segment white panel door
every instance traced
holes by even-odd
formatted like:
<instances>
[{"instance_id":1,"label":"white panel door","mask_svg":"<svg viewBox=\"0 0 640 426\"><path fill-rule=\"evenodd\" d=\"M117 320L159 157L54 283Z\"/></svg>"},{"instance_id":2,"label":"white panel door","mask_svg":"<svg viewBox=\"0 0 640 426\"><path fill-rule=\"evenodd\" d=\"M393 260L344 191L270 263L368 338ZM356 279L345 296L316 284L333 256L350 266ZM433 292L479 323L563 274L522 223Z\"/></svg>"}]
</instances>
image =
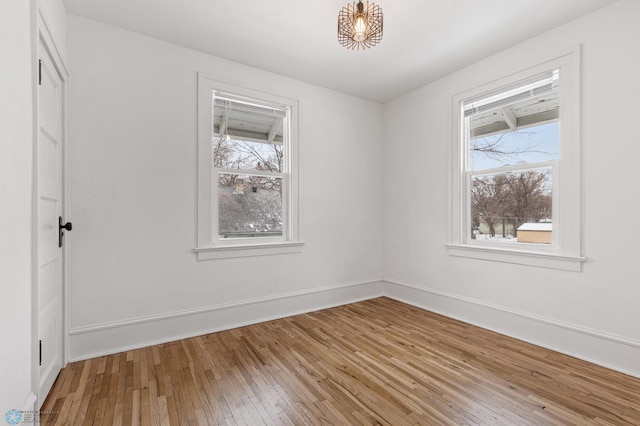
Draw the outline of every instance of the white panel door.
<instances>
[{"instance_id":1,"label":"white panel door","mask_svg":"<svg viewBox=\"0 0 640 426\"><path fill-rule=\"evenodd\" d=\"M62 213L62 197L63 191L62 166L63 118L63 90L62 81L47 50L40 43L39 48L40 70L40 83L38 87L37 181L37 209L38 225L37 260L38 334L40 350L39 385L38 394L40 405L44 401L62 367L63 362L62 343L63 315L62 300L63 252L58 243L58 220Z\"/></svg>"}]
</instances>

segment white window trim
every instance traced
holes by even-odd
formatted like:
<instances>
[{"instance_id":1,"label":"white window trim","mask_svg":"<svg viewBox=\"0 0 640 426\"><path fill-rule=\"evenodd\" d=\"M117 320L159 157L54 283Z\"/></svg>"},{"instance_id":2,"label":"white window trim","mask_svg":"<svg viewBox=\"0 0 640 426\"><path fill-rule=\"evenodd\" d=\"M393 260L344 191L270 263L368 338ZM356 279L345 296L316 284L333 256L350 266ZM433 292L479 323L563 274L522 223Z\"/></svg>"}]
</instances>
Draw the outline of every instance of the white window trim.
<instances>
[{"instance_id":1,"label":"white window trim","mask_svg":"<svg viewBox=\"0 0 640 426\"><path fill-rule=\"evenodd\" d=\"M298 101L293 99L221 81L202 73L198 73L198 197L197 220L197 246L194 250L198 260L206 260L296 253L300 252L304 243L298 240ZM214 184L213 173L220 170L214 170L212 161L213 149L212 141L213 115L211 94L217 90L284 105L290 108L290 129L288 162L286 175L283 179L283 201L286 226L282 237L274 238L265 237L255 238L241 238L223 241L215 238L213 221L217 216L217 205L215 195L217 188Z\"/></svg>"},{"instance_id":2,"label":"white window trim","mask_svg":"<svg viewBox=\"0 0 640 426\"><path fill-rule=\"evenodd\" d=\"M452 97L452 130L451 159L452 169L450 181L449 243L445 245L449 255L453 256L580 272L586 259L582 254L581 225L581 192L580 113L581 104L580 93L580 45L570 50L536 65L458 94ZM558 68L561 76L560 97L562 123L560 127L560 165L554 168L554 185L558 185L554 192L554 242L552 247L529 244L513 247L512 243L491 243L491 245L477 241L472 241L467 231L468 215L468 190L466 182L463 151L463 124L461 116L461 106L464 101Z\"/></svg>"}]
</instances>

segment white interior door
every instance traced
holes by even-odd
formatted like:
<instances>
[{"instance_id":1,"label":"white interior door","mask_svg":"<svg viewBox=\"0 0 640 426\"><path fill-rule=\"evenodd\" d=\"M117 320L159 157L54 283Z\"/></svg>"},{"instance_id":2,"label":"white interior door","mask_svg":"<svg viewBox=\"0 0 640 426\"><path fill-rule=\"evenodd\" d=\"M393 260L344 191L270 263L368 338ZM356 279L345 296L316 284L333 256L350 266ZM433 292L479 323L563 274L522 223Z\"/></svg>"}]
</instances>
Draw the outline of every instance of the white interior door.
<instances>
[{"instance_id":1,"label":"white interior door","mask_svg":"<svg viewBox=\"0 0 640 426\"><path fill-rule=\"evenodd\" d=\"M40 83L38 88L37 183L37 267L38 333L40 357L38 394L40 405L44 401L63 365L62 331L63 327L63 251L58 242L58 221L63 212L63 171L62 167L63 137L63 87L62 80L47 50L41 42L39 46L40 74Z\"/></svg>"}]
</instances>

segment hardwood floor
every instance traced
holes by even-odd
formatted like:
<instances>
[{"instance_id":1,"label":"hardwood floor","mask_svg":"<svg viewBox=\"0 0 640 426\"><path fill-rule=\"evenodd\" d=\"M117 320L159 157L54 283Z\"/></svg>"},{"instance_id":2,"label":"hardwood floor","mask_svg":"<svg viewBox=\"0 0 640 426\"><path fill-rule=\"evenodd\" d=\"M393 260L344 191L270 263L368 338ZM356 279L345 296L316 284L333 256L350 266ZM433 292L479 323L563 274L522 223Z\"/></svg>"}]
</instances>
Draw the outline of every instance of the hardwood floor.
<instances>
[{"instance_id":1,"label":"hardwood floor","mask_svg":"<svg viewBox=\"0 0 640 426\"><path fill-rule=\"evenodd\" d=\"M53 417L42 416L41 422L56 420L56 424L139 424L322 425L375 424L398 426L409 425L640 425L640 380L579 360L385 298L363 302L70 364L60 374L41 410L54 412Z\"/></svg>"}]
</instances>

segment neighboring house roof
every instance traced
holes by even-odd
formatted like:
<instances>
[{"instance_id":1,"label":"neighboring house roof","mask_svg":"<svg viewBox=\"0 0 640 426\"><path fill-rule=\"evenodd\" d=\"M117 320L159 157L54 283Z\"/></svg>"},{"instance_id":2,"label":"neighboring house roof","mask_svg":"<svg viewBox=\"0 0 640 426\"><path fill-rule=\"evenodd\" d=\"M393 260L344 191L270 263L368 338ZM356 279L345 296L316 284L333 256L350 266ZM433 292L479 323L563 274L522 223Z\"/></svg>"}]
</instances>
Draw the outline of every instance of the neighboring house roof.
<instances>
[{"instance_id":1,"label":"neighboring house roof","mask_svg":"<svg viewBox=\"0 0 640 426\"><path fill-rule=\"evenodd\" d=\"M520 226L517 230L520 231L532 231L551 232L552 230L552 223L546 222L544 223L525 223Z\"/></svg>"},{"instance_id":2,"label":"neighboring house roof","mask_svg":"<svg viewBox=\"0 0 640 426\"><path fill-rule=\"evenodd\" d=\"M272 232L282 232L282 199L280 191L260 188L254 193L251 189L251 184L247 183L243 194L234 194L236 186L219 188L218 206L220 213L219 231L221 235L253 232L257 233Z\"/></svg>"}]
</instances>

